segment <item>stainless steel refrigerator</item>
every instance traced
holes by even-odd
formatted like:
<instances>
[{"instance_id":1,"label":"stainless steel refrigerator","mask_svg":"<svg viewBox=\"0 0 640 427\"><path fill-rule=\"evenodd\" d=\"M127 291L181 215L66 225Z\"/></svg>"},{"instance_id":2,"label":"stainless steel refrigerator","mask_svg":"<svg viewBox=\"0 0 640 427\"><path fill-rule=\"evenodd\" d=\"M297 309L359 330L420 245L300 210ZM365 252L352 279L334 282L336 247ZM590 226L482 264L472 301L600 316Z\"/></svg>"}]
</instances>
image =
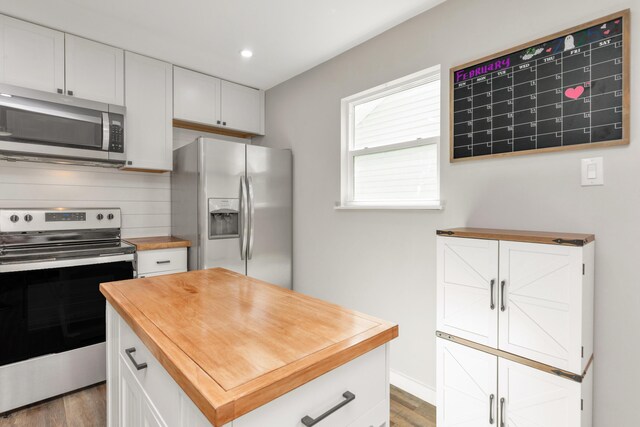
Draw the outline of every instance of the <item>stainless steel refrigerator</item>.
<instances>
[{"instance_id":1,"label":"stainless steel refrigerator","mask_svg":"<svg viewBox=\"0 0 640 427\"><path fill-rule=\"evenodd\" d=\"M174 151L173 171L171 179L172 213L172 234L188 239L192 242L189 252L189 270L222 267L287 288L292 288L292 151L203 138L199 139Z\"/></svg>"}]
</instances>

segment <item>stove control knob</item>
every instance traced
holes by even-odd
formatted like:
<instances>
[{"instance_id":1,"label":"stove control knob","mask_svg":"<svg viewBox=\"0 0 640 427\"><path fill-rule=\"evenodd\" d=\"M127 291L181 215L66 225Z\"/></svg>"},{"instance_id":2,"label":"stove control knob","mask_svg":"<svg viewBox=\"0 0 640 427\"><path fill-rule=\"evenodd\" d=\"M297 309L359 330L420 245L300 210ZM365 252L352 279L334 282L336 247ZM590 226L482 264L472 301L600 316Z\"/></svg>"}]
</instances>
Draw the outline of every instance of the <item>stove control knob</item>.
<instances>
[{"instance_id":1,"label":"stove control knob","mask_svg":"<svg viewBox=\"0 0 640 427\"><path fill-rule=\"evenodd\" d=\"M25 221L27 222L31 222L33 219L32 215L28 214L26 214L24 218Z\"/></svg>"},{"instance_id":2,"label":"stove control knob","mask_svg":"<svg viewBox=\"0 0 640 427\"><path fill-rule=\"evenodd\" d=\"M107 217L109 221L110 220L113 220L114 218L114 214L110 213L109 213Z\"/></svg>"},{"instance_id":3,"label":"stove control knob","mask_svg":"<svg viewBox=\"0 0 640 427\"><path fill-rule=\"evenodd\" d=\"M102 220L104 218L103 214L99 213L101 214L98 214L96 218L99 220Z\"/></svg>"},{"instance_id":4,"label":"stove control knob","mask_svg":"<svg viewBox=\"0 0 640 427\"><path fill-rule=\"evenodd\" d=\"M10 216L10 218L11 222L15 223L19 221L19 219L18 215L14 215L16 214Z\"/></svg>"}]
</instances>

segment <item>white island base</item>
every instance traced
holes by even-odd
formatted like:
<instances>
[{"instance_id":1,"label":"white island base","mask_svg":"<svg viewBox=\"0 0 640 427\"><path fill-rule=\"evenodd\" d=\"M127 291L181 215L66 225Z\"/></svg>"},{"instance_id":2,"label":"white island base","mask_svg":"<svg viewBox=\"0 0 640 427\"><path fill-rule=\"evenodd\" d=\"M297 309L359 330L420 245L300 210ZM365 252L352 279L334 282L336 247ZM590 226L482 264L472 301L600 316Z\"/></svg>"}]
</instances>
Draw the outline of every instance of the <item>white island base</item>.
<instances>
[{"instance_id":1,"label":"white island base","mask_svg":"<svg viewBox=\"0 0 640 427\"><path fill-rule=\"evenodd\" d=\"M220 427L307 427L311 425L318 427L388 427L390 410L389 367L389 352L387 343L249 412ZM108 427L137 427L144 426L189 427L212 426L210 422L163 367L118 313L107 303L107 385ZM345 392L351 392L355 398L315 424L311 421L349 399L344 397ZM125 350L134 348L135 352L130 352L133 361Z\"/></svg>"}]
</instances>

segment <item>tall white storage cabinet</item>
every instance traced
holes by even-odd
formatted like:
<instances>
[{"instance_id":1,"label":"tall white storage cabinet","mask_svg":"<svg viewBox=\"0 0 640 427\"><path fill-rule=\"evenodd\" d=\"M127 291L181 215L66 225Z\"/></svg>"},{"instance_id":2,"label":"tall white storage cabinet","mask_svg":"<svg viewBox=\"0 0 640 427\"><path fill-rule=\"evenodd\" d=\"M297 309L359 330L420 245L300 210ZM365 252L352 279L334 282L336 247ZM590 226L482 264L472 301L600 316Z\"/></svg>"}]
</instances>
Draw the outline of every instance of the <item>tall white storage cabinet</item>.
<instances>
[{"instance_id":1,"label":"tall white storage cabinet","mask_svg":"<svg viewBox=\"0 0 640 427\"><path fill-rule=\"evenodd\" d=\"M553 427L591 427L591 413L593 342L594 236L588 234L532 232L462 228L438 231L437 244L437 419L438 426L506 426L541 425Z\"/></svg>"}]
</instances>

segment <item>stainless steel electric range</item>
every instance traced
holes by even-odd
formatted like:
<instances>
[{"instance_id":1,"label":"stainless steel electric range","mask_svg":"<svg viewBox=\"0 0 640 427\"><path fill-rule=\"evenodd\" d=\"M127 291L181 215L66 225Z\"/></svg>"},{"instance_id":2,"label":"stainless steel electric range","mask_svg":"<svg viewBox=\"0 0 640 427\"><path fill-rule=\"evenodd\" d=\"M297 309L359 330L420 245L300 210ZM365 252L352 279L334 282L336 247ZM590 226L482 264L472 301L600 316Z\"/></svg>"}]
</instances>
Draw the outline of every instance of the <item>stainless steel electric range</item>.
<instances>
[{"instance_id":1,"label":"stainless steel electric range","mask_svg":"<svg viewBox=\"0 0 640 427\"><path fill-rule=\"evenodd\" d=\"M106 380L105 319L105 300L99 291L99 283L134 278L134 246L121 241L121 214L118 208L57 209L0 209L0 413Z\"/></svg>"}]
</instances>

